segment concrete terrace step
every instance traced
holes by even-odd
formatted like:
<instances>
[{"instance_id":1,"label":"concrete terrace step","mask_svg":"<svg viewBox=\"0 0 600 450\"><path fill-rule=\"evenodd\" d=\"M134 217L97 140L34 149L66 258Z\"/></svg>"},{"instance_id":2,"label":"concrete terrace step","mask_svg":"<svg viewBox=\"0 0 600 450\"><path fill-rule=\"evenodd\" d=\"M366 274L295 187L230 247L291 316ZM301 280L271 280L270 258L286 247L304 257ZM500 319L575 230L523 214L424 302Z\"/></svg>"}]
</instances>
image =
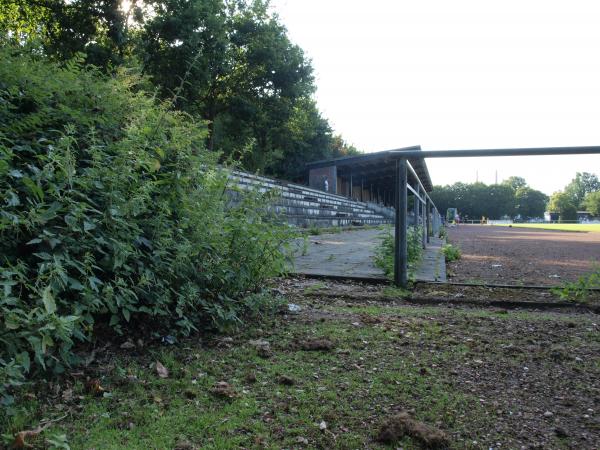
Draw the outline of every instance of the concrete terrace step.
<instances>
[{"instance_id":1,"label":"concrete terrace step","mask_svg":"<svg viewBox=\"0 0 600 450\"><path fill-rule=\"evenodd\" d=\"M282 219L293 225L303 227L316 226L320 227L358 225L375 225L391 222L390 215L390 209L379 205L370 206L366 203L357 201L338 195L324 192L300 185L242 172L234 171L229 178L240 190L250 190L255 189L262 193L274 190L280 194L272 200L272 205L269 209L273 211ZM235 199L235 192L231 194Z\"/></svg>"}]
</instances>

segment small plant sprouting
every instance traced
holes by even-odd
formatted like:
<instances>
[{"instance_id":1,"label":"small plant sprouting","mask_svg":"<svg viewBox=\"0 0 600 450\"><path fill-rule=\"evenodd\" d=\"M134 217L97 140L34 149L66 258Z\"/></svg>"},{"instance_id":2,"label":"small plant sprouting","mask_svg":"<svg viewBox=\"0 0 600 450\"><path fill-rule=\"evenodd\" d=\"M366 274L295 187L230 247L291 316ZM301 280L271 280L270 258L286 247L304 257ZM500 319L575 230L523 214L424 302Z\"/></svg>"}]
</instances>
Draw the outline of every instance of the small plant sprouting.
<instances>
[{"instance_id":1,"label":"small plant sprouting","mask_svg":"<svg viewBox=\"0 0 600 450\"><path fill-rule=\"evenodd\" d=\"M593 290L600 289L600 266L595 266L593 271L590 273L579 277L577 281L573 282L567 282L560 286L553 289L552 292L559 296L561 299L574 301L576 302L585 303L589 301L589 297Z\"/></svg>"},{"instance_id":2,"label":"small plant sprouting","mask_svg":"<svg viewBox=\"0 0 600 450\"><path fill-rule=\"evenodd\" d=\"M451 244L447 244L442 247L442 252L444 255L446 262L450 262L455 261L461 258L461 252L459 248Z\"/></svg>"}]
</instances>

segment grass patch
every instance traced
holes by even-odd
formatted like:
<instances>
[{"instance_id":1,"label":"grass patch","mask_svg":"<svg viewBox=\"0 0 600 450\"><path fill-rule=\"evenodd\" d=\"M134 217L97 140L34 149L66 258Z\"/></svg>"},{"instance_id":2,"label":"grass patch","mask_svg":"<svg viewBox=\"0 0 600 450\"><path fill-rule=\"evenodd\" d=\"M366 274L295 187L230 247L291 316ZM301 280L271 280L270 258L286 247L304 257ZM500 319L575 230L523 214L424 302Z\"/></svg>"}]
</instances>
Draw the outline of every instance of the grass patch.
<instances>
[{"instance_id":1,"label":"grass patch","mask_svg":"<svg viewBox=\"0 0 600 450\"><path fill-rule=\"evenodd\" d=\"M69 374L48 384L27 387L21 400L22 412L1 422L7 444L16 431L35 428L42 419L62 418L30 442L40 448L64 434L71 448L200 448L215 449L254 448L421 448L409 436L388 447L373 441L384 421L401 410L410 411L411 417L445 431L451 438L451 448L486 448L504 440L513 428L504 425L509 407L515 416L524 405L520 399L510 406L496 403L504 400L499 396L479 389L481 382L503 383L496 370L521 372L526 364L534 375L546 352L554 358L569 358L569 346L588 353L580 364L593 379L600 366L590 355L597 354L600 344L597 334L587 330L592 326L590 318L520 311L502 315L494 311L374 304L338 307L324 303L318 307L319 316L296 316L263 322L262 329L251 329L228 338L189 339L172 346L151 345L123 351L118 343L103 353L83 375ZM329 351L304 351L301 343L310 338L325 338L334 344ZM544 345L539 354L523 350L550 332L555 338L551 345ZM548 371L572 367L571 360L548 360ZM90 391L88 379L97 379L105 392L99 396ZM228 383L231 395L216 395L214 388L218 382ZM169 372L167 378L159 377L155 365L159 360ZM270 351L266 355L253 343L259 340L269 342ZM301 297L289 299L301 303L305 312L311 307ZM564 329L567 340L556 334Z\"/></svg>"},{"instance_id":2,"label":"grass patch","mask_svg":"<svg viewBox=\"0 0 600 450\"><path fill-rule=\"evenodd\" d=\"M382 289L382 294L384 297L397 298L406 298L411 296L413 294L409 290L393 286L387 286Z\"/></svg>"},{"instance_id":3,"label":"grass patch","mask_svg":"<svg viewBox=\"0 0 600 450\"><path fill-rule=\"evenodd\" d=\"M321 290L322 289L326 288L325 284L321 282L317 282L304 289L304 295L310 295L315 293Z\"/></svg>"}]
</instances>

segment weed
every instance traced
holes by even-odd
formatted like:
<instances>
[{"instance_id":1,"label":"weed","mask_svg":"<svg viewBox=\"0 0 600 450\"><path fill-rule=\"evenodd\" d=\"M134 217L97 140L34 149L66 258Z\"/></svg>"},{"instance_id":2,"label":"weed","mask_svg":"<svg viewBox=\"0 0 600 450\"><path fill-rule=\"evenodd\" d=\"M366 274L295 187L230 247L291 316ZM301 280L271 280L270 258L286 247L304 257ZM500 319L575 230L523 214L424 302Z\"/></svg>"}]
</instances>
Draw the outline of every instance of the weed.
<instances>
[{"instance_id":1,"label":"weed","mask_svg":"<svg viewBox=\"0 0 600 450\"><path fill-rule=\"evenodd\" d=\"M387 277L393 276L394 267L395 241L390 227L387 232L383 234L381 242L375 251L374 262L376 266L382 269ZM407 246L409 270L413 269L420 260L423 252L422 245L422 235L423 231L422 227L409 227L407 233Z\"/></svg>"},{"instance_id":2,"label":"weed","mask_svg":"<svg viewBox=\"0 0 600 450\"><path fill-rule=\"evenodd\" d=\"M573 282L566 282L561 286L553 289L552 291L562 299L585 303L588 302L592 290L600 289L600 266L596 266L593 272L579 277L577 281Z\"/></svg>"},{"instance_id":3,"label":"weed","mask_svg":"<svg viewBox=\"0 0 600 450\"><path fill-rule=\"evenodd\" d=\"M446 262L450 262L455 261L461 258L461 252L459 248L451 244L445 244L442 248L442 253L444 254Z\"/></svg>"}]
</instances>

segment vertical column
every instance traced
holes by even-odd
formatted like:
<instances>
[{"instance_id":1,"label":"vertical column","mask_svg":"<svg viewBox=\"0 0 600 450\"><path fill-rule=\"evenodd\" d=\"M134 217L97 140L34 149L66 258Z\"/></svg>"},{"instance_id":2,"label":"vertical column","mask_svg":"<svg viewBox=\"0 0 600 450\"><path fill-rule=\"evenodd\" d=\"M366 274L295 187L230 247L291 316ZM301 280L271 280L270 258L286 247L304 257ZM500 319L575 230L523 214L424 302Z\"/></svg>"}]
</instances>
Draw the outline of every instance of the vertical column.
<instances>
[{"instance_id":1,"label":"vertical column","mask_svg":"<svg viewBox=\"0 0 600 450\"><path fill-rule=\"evenodd\" d=\"M426 242L429 243L430 241L430 236L432 231L431 228L431 213L430 208L431 210L431 204L429 199L427 196L426 201L426 209L425 207L426 215Z\"/></svg>"},{"instance_id":2,"label":"vertical column","mask_svg":"<svg viewBox=\"0 0 600 450\"><path fill-rule=\"evenodd\" d=\"M414 225L418 228L420 221L420 202L417 197L420 195L420 186L417 184L416 188L417 196L414 197L414 215L415 221Z\"/></svg>"},{"instance_id":3,"label":"vertical column","mask_svg":"<svg viewBox=\"0 0 600 450\"><path fill-rule=\"evenodd\" d=\"M426 217L427 211L426 202L421 203L421 209L422 231L422 248L424 249L426 248L427 236L427 228ZM423 190L422 195L425 199L427 194Z\"/></svg>"},{"instance_id":4,"label":"vertical column","mask_svg":"<svg viewBox=\"0 0 600 450\"><path fill-rule=\"evenodd\" d=\"M408 283L407 224L407 162L405 158L401 158L396 161L395 211L396 209L395 226L395 249L394 272L394 284L400 287L406 287Z\"/></svg>"},{"instance_id":5,"label":"vertical column","mask_svg":"<svg viewBox=\"0 0 600 450\"><path fill-rule=\"evenodd\" d=\"M349 198L353 199L352 185L353 187L353 179L352 168L350 172L349 190Z\"/></svg>"}]
</instances>

